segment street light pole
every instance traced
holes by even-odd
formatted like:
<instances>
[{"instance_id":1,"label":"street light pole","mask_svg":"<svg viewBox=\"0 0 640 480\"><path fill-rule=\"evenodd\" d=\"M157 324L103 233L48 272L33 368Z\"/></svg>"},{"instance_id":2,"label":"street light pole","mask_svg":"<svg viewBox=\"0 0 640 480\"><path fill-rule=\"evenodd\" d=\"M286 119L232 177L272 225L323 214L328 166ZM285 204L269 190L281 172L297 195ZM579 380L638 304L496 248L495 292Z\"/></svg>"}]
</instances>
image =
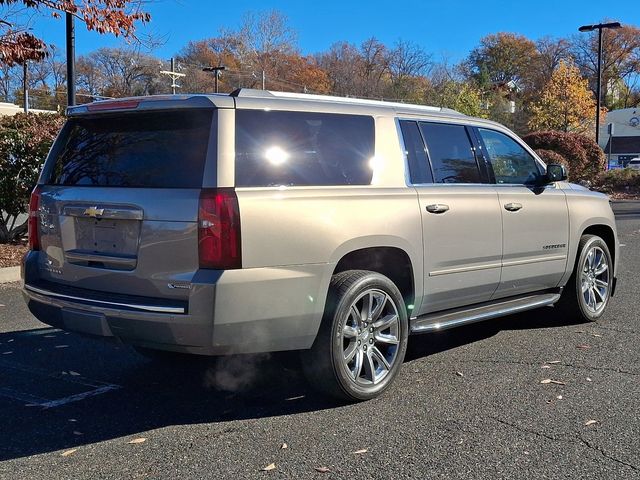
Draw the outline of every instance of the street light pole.
<instances>
[{"instance_id":1,"label":"street light pole","mask_svg":"<svg viewBox=\"0 0 640 480\"><path fill-rule=\"evenodd\" d=\"M72 106L76 104L75 73L75 39L74 18L72 13L66 12L66 46L67 68L67 102L68 106Z\"/></svg>"},{"instance_id":2,"label":"street light pole","mask_svg":"<svg viewBox=\"0 0 640 480\"><path fill-rule=\"evenodd\" d=\"M221 71L225 70L227 68L224 66L219 66L215 67L206 67L202 68L202 71L210 72L214 72L215 78L215 93L218 93L218 79Z\"/></svg>"},{"instance_id":3,"label":"street light pole","mask_svg":"<svg viewBox=\"0 0 640 480\"><path fill-rule=\"evenodd\" d=\"M618 22L613 22L609 23L604 23L592 25L585 25L578 28L579 32L590 32L598 29L598 44L597 67L596 104L596 116L595 139L596 143L599 143L600 112L601 108L601 95L602 73L602 58L603 36L603 29L616 29L621 28L621 24Z\"/></svg>"}]
</instances>

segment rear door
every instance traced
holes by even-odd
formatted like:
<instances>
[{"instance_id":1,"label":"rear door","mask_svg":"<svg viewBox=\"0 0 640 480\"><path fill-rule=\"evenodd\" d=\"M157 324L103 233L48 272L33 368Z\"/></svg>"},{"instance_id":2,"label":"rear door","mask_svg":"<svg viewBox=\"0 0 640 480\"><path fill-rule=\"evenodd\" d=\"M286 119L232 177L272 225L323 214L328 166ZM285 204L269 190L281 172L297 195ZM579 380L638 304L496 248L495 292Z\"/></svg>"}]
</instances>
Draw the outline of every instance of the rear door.
<instances>
[{"instance_id":1,"label":"rear door","mask_svg":"<svg viewBox=\"0 0 640 480\"><path fill-rule=\"evenodd\" d=\"M39 263L42 280L99 291L153 297L181 297L188 294L188 290L168 287L189 281L198 268L198 241L197 226L198 204L208 152L215 161L215 152L208 151L214 108L204 109L177 109L164 111L113 113L73 117L67 122L53 148L41 179L40 222L41 249Z\"/></svg>"},{"instance_id":2,"label":"rear door","mask_svg":"<svg viewBox=\"0 0 640 480\"><path fill-rule=\"evenodd\" d=\"M422 221L424 249L424 299L418 315L490 300L500 281L500 260L502 253L502 233L501 214L495 189L487 183L484 168L478 163L470 137L470 130L464 125L429 122L400 121L412 184L418 192Z\"/></svg>"},{"instance_id":3,"label":"rear door","mask_svg":"<svg viewBox=\"0 0 640 480\"><path fill-rule=\"evenodd\" d=\"M502 277L495 298L513 295L556 287L566 270L569 233L569 221L568 208L564 192L554 184L540 186L538 180L544 168L516 138L494 129L479 127L476 131L480 144L481 155L486 159L492 170L501 208L503 231Z\"/></svg>"}]
</instances>

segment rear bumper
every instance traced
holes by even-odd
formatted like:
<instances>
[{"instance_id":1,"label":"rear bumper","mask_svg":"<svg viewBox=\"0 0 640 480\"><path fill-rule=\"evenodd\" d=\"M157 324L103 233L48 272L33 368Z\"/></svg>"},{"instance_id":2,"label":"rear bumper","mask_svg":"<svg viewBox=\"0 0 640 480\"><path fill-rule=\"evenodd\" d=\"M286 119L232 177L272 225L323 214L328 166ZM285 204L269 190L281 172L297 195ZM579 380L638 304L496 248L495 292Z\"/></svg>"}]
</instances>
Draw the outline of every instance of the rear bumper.
<instances>
[{"instance_id":1,"label":"rear bumper","mask_svg":"<svg viewBox=\"0 0 640 480\"><path fill-rule=\"evenodd\" d=\"M23 293L29 309L39 320L56 328L88 335L114 338L125 343L164 350L205 355L217 355L306 349L311 347L320 325L329 278L327 265L311 265L291 267L232 270L222 272L201 270L193 277L187 306L157 302L129 301L121 296L110 298L108 294L84 295L81 289L70 289L47 288L39 279L27 255Z\"/></svg>"}]
</instances>

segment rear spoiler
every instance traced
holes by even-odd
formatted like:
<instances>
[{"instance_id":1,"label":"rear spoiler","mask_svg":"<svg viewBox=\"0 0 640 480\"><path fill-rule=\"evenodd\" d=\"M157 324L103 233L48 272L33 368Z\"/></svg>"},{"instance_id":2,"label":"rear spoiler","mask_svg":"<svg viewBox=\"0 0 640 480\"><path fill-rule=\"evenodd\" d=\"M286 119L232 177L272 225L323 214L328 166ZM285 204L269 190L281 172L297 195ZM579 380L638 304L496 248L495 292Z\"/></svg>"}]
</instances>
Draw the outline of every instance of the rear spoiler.
<instances>
[{"instance_id":1,"label":"rear spoiler","mask_svg":"<svg viewBox=\"0 0 640 480\"><path fill-rule=\"evenodd\" d=\"M66 114L70 116L83 115L97 113L136 111L163 110L189 108L234 108L234 99L226 95L158 95L156 96L133 97L98 101L83 105L67 107Z\"/></svg>"}]
</instances>

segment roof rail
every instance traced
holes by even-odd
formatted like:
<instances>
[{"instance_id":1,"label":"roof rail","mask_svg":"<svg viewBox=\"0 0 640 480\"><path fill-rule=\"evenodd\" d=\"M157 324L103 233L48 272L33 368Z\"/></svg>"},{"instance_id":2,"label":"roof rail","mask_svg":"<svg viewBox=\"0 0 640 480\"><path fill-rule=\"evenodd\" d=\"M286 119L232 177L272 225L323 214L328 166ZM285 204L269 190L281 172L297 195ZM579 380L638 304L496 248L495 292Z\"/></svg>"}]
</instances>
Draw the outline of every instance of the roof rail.
<instances>
[{"instance_id":1,"label":"roof rail","mask_svg":"<svg viewBox=\"0 0 640 480\"><path fill-rule=\"evenodd\" d=\"M283 98L303 100L309 100L325 102L336 102L344 104L361 105L367 105L385 107L393 107L397 109L414 109L432 112L443 112L464 115L455 110L447 108L396 102L390 102L378 100L333 96L274 91L240 88L232 92L229 96L238 97L267 98Z\"/></svg>"}]
</instances>

